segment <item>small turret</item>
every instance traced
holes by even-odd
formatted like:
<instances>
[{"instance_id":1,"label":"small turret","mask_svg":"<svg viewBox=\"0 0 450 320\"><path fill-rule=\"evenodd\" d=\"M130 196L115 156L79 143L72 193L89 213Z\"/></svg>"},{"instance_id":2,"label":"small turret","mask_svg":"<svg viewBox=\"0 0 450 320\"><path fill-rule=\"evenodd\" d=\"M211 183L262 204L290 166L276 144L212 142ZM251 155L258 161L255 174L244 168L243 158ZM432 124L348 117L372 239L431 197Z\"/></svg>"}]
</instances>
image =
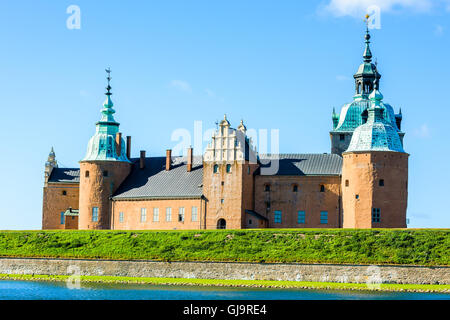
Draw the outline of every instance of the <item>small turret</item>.
<instances>
[{"instance_id":1,"label":"small turret","mask_svg":"<svg viewBox=\"0 0 450 320\"><path fill-rule=\"evenodd\" d=\"M335 108L333 108L332 118L333 126L333 130L337 128L339 121L339 113L338 115L335 111Z\"/></svg>"},{"instance_id":2,"label":"small turret","mask_svg":"<svg viewBox=\"0 0 450 320\"><path fill-rule=\"evenodd\" d=\"M52 147L47 160L45 164L45 180L44 185L47 186L49 178L54 168L58 168L58 165L56 159L55 153L53 147Z\"/></svg>"}]
</instances>

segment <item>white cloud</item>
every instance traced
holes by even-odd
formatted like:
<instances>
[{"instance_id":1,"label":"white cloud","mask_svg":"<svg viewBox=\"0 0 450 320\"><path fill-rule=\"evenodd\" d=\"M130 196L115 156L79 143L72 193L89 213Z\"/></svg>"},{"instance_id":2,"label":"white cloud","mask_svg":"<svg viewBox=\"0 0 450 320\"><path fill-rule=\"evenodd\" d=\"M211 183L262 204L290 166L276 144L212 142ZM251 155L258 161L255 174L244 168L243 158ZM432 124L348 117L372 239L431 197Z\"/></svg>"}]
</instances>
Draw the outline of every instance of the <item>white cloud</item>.
<instances>
[{"instance_id":1,"label":"white cloud","mask_svg":"<svg viewBox=\"0 0 450 320\"><path fill-rule=\"evenodd\" d=\"M338 81L347 81L351 79L347 76L343 75L337 75L336 78Z\"/></svg>"},{"instance_id":2,"label":"white cloud","mask_svg":"<svg viewBox=\"0 0 450 320\"><path fill-rule=\"evenodd\" d=\"M216 95L215 92L210 89L205 89L205 91L208 96L213 98L217 96Z\"/></svg>"},{"instance_id":3,"label":"white cloud","mask_svg":"<svg viewBox=\"0 0 450 320\"><path fill-rule=\"evenodd\" d=\"M442 36L444 32L444 29L442 25L436 25L435 27L434 34L437 36Z\"/></svg>"},{"instance_id":4,"label":"white cloud","mask_svg":"<svg viewBox=\"0 0 450 320\"><path fill-rule=\"evenodd\" d=\"M414 130L414 135L420 138L429 138L431 135L430 130L427 124L422 124L420 127Z\"/></svg>"},{"instance_id":5,"label":"white cloud","mask_svg":"<svg viewBox=\"0 0 450 320\"><path fill-rule=\"evenodd\" d=\"M170 86L175 88L183 92L191 93L192 91L192 89L189 83L185 81L179 80L172 80L170 84Z\"/></svg>"},{"instance_id":6,"label":"white cloud","mask_svg":"<svg viewBox=\"0 0 450 320\"><path fill-rule=\"evenodd\" d=\"M350 16L357 17L362 19L367 10L371 6L377 6L381 9L381 13L396 11L402 9L408 9L419 12L428 11L432 6L432 0L329 0L328 4L322 7L322 11L332 14L339 17L344 16Z\"/></svg>"}]
</instances>

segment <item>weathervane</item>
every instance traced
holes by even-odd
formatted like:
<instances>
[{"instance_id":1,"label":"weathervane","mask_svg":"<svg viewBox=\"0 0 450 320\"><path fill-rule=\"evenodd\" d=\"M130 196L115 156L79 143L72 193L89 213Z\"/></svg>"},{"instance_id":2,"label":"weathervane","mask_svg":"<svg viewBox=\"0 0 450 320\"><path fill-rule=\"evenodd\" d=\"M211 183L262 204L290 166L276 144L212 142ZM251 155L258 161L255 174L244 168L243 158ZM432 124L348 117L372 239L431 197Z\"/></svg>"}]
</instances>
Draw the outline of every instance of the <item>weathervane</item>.
<instances>
[{"instance_id":1,"label":"weathervane","mask_svg":"<svg viewBox=\"0 0 450 320\"><path fill-rule=\"evenodd\" d=\"M111 71L109 66L106 70L105 68L105 70L107 74L108 86L106 87L107 91L106 95L110 95L113 94L109 91L111 90L110 82L112 78L111 75Z\"/></svg>"}]
</instances>

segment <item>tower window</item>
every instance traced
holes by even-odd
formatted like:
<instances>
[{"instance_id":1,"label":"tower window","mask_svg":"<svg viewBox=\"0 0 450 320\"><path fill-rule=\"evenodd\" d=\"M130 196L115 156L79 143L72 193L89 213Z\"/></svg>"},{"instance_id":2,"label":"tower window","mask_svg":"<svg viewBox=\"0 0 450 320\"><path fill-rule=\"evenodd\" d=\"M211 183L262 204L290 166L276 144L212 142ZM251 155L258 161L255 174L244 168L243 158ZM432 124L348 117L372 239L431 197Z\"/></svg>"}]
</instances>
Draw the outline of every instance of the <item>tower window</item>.
<instances>
[{"instance_id":1,"label":"tower window","mask_svg":"<svg viewBox=\"0 0 450 320\"><path fill-rule=\"evenodd\" d=\"M340 136L340 141L344 141L345 139L345 135L344 134L340 134L339 138Z\"/></svg>"},{"instance_id":2,"label":"tower window","mask_svg":"<svg viewBox=\"0 0 450 320\"><path fill-rule=\"evenodd\" d=\"M85 173L85 177L88 178L89 176L89 171L86 171Z\"/></svg>"},{"instance_id":3,"label":"tower window","mask_svg":"<svg viewBox=\"0 0 450 320\"><path fill-rule=\"evenodd\" d=\"M103 177L108 177L108 172L109 171L105 170L103 172Z\"/></svg>"},{"instance_id":4,"label":"tower window","mask_svg":"<svg viewBox=\"0 0 450 320\"><path fill-rule=\"evenodd\" d=\"M320 192L325 192L325 186L324 185L320 185Z\"/></svg>"},{"instance_id":5,"label":"tower window","mask_svg":"<svg viewBox=\"0 0 450 320\"><path fill-rule=\"evenodd\" d=\"M226 171L227 173L231 173L231 166L232 165L228 164L226 166Z\"/></svg>"},{"instance_id":6,"label":"tower window","mask_svg":"<svg viewBox=\"0 0 450 320\"><path fill-rule=\"evenodd\" d=\"M384 186L384 179L380 179L379 182L379 186L382 187Z\"/></svg>"},{"instance_id":7,"label":"tower window","mask_svg":"<svg viewBox=\"0 0 450 320\"><path fill-rule=\"evenodd\" d=\"M93 207L92 210L92 222L98 222L98 207Z\"/></svg>"},{"instance_id":8,"label":"tower window","mask_svg":"<svg viewBox=\"0 0 450 320\"><path fill-rule=\"evenodd\" d=\"M359 194L356 194L355 197L355 199L359 199Z\"/></svg>"},{"instance_id":9,"label":"tower window","mask_svg":"<svg viewBox=\"0 0 450 320\"><path fill-rule=\"evenodd\" d=\"M275 211L274 212L274 223L281 223L282 221L282 212L278 210L277 210Z\"/></svg>"},{"instance_id":10,"label":"tower window","mask_svg":"<svg viewBox=\"0 0 450 320\"><path fill-rule=\"evenodd\" d=\"M63 190L62 193L63 196L66 196L67 195L67 191L65 190Z\"/></svg>"},{"instance_id":11,"label":"tower window","mask_svg":"<svg viewBox=\"0 0 450 320\"><path fill-rule=\"evenodd\" d=\"M348 187L349 187L349 180L346 180L345 182L345 186Z\"/></svg>"},{"instance_id":12,"label":"tower window","mask_svg":"<svg viewBox=\"0 0 450 320\"><path fill-rule=\"evenodd\" d=\"M265 187L264 191L265 189L265 192L269 192L270 190L270 184L266 184Z\"/></svg>"},{"instance_id":13,"label":"tower window","mask_svg":"<svg viewBox=\"0 0 450 320\"><path fill-rule=\"evenodd\" d=\"M323 224L327 224L328 222L328 212L326 211L321 211L320 216L320 223Z\"/></svg>"},{"instance_id":14,"label":"tower window","mask_svg":"<svg viewBox=\"0 0 450 320\"><path fill-rule=\"evenodd\" d=\"M375 223L379 223L381 220L381 212L380 208L372 208L372 222Z\"/></svg>"},{"instance_id":15,"label":"tower window","mask_svg":"<svg viewBox=\"0 0 450 320\"><path fill-rule=\"evenodd\" d=\"M220 201L222 205L224 203L224 199L222 199Z\"/></svg>"},{"instance_id":16,"label":"tower window","mask_svg":"<svg viewBox=\"0 0 450 320\"><path fill-rule=\"evenodd\" d=\"M294 185L293 188L293 192L298 192L298 185Z\"/></svg>"},{"instance_id":17,"label":"tower window","mask_svg":"<svg viewBox=\"0 0 450 320\"><path fill-rule=\"evenodd\" d=\"M214 173L218 173L218 170L219 168L217 164L215 166L214 164L213 171Z\"/></svg>"}]
</instances>

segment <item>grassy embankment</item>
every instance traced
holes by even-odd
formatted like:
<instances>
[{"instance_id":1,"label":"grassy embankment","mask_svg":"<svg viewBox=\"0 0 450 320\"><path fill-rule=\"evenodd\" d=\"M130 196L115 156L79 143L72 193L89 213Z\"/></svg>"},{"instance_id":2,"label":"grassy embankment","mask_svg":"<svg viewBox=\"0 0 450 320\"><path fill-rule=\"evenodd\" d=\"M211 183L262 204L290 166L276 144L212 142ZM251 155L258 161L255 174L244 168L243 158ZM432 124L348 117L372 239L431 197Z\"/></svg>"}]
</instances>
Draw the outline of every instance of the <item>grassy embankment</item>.
<instances>
[{"instance_id":1,"label":"grassy embankment","mask_svg":"<svg viewBox=\"0 0 450 320\"><path fill-rule=\"evenodd\" d=\"M376 284L369 286L364 283L344 283L322 282L279 281L261 280L229 280L207 279L191 279L169 278L149 278L98 276L80 276L80 282L85 283L115 283L165 285L209 286L234 287L280 288L305 289L352 290L400 291L413 292L433 292L450 293L450 285L428 285L406 284ZM0 280L16 280L39 281L70 281L69 276L49 275L12 275L0 274Z\"/></svg>"},{"instance_id":2,"label":"grassy embankment","mask_svg":"<svg viewBox=\"0 0 450 320\"><path fill-rule=\"evenodd\" d=\"M137 260L184 261L229 261L287 263L291 262L310 263L363 264L391 264L437 266L450 266L450 229L366 230L321 229L297 229L269 230L164 231L0 231L0 257L38 257Z\"/></svg>"}]
</instances>

